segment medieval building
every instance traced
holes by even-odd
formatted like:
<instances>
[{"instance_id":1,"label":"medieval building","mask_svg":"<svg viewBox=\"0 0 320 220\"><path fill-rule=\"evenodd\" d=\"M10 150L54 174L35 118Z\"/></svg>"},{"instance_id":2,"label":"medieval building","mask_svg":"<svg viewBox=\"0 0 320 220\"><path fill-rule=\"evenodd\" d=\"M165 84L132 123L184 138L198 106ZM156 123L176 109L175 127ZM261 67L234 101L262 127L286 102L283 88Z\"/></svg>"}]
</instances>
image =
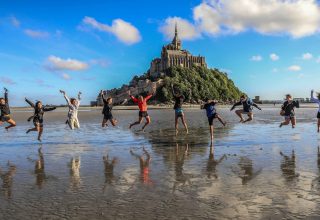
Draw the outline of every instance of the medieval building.
<instances>
[{"instance_id":1,"label":"medieval building","mask_svg":"<svg viewBox=\"0 0 320 220\"><path fill-rule=\"evenodd\" d=\"M183 67L190 68L193 66L202 66L207 67L207 65L205 61L205 57L200 56L193 56L189 51L185 50L182 49L182 46L181 41L178 36L177 25L175 25L175 35L171 43L167 45L162 47L161 56L161 58L157 58L153 60L152 59L151 65L149 71L150 75L156 77L158 76L170 67L175 66L179 66Z\"/></svg>"}]
</instances>

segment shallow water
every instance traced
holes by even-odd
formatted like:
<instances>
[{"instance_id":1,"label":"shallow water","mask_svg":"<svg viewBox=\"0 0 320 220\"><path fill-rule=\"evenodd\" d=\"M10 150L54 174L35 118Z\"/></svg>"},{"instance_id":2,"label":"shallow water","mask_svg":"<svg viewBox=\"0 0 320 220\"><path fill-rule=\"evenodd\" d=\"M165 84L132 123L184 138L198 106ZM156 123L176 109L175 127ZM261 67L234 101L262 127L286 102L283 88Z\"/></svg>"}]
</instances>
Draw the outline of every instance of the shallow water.
<instances>
[{"instance_id":1,"label":"shallow water","mask_svg":"<svg viewBox=\"0 0 320 220\"><path fill-rule=\"evenodd\" d=\"M182 129L177 138L174 134L173 123L174 114L172 110L149 110L153 122L145 133L137 131L139 126L131 131L127 128L129 123L137 118L137 111L115 111L114 115L118 118L120 124L116 128L108 127L104 129L100 128L101 116L100 110L79 112L81 130L71 132L64 123L66 113L57 111L45 114L45 129L41 145L36 140L36 134L24 134L31 124L24 121L31 113L16 112L14 115L20 125L8 132L3 132L0 145L0 166L1 170L0 195L0 219L193 219L260 219L297 218L316 217L320 215L320 156L318 152L319 136L316 132L315 109L301 109L297 111L298 125L295 130L288 126L280 129L278 125L281 120L278 109L267 108L261 112L257 111L254 121L248 124L239 124L236 115L226 109L218 110L229 123L225 129L216 121L214 145L210 145L207 123L204 112L196 109L185 110L190 129L189 136Z\"/></svg>"}]
</instances>

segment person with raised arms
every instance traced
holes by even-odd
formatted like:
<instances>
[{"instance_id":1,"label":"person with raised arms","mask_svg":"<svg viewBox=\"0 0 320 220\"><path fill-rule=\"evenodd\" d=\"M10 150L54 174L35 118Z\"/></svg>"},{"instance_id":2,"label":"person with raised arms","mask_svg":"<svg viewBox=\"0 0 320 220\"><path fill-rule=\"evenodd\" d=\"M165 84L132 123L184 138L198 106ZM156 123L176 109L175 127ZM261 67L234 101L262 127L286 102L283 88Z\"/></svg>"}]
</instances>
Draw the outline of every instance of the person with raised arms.
<instances>
[{"instance_id":1,"label":"person with raised arms","mask_svg":"<svg viewBox=\"0 0 320 220\"><path fill-rule=\"evenodd\" d=\"M26 133L28 134L29 132L33 131L37 131L38 133L38 141L42 142L41 141L41 137L43 132L43 122L44 112L46 112L51 111L56 109L56 107L49 107L43 106L41 101L37 101L36 104L35 104L26 98L25 97L25 101L33 108L34 108L34 115L27 120L29 121L33 119L34 128L28 129Z\"/></svg>"},{"instance_id":2,"label":"person with raised arms","mask_svg":"<svg viewBox=\"0 0 320 220\"><path fill-rule=\"evenodd\" d=\"M105 91L101 90L100 93L102 99L104 104L102 113L104 116L102 123L102 127L108 126L107 122L110 121L113 126L116 126L117 122L117 120L113 118L112 112L113 104L113 99L111 97L107 98L105 96Z\"/></svg>"},{"instance_id":3,"label":"person with raised arms","mask_svg":"<svg viewBox=\"0 0 320 220\"><path fill-rule=\"evenodd\" d=\"M65 91L61 90L59 92L63 94L66 101L68 105L69 109L68 114L68 118L66 122L72 130L76 128L80 128L80 124L78 118L78 112L80 104L81 96L82 93L80 91L78 94L78 99L74 98L71 98L69 99Z\"/></svg>"},{"instance_id":4,"label":"person with raised arms","mask_svg":"<svg viewBox=\"0 0 320 220\"><path fill-rule=\"evenodd\" d=\"M211 142L213 142L213 121L214 119L218 119L223 126L226 126L226 123L220 116L217 112L216 110L216 106L218 102L215 100L209 100L207 97L205 100L206 103L203 105L201 105L201 109L205 109L208 119L210 131Z\"/></svg>"},{"instance_id":5,"label":"person with raised arms","mask_svg":"<svg viewBox=\"0 0 320 220\"><path fill-rule=\"evenodd\" d=\"M144 117L146 120L146 122L142 128L142 131L144 131L147 125L151 123L151 119L149 115L148 116L147 107L147 101L152 97L154 93L150 94L145 97L144 97L141 95L138 96L138 98L135 98L135 97L131 95L131 91L129 89L128 94L130 96L134 103L137 103L139 107L139 117L138 121L134 122L135 123L130 124L129 129L136 125L141 124L141 123Z\"/></svg>"},{"instance_id":6,"label":"person with raised arms","mask_svg":"<svg viewBox=\"0 0 320 220\"><path fill-rule=\"evenodd\" d=\"M176 136L178 133L178 119L181 118L182 124L184 125L187 135L188 133L188 128L185 120L185 116L182 107L182 105L185 99L185 98L181 92L176 92L174 88L173 84L171 84L172 92L173 96L175 100L174 108L175 112L175 128Z\"/></svg>"},{"instance_id":7,"label":"person with raised arms","mask_svg":"<svg viewBox=\"0 0 320 220\"><path fill-rule=\"evenodd\" d=\"M230 110L230 111L234 110L235 107L238 106L242 105L243 107L243 109L239 109L234 112L238 115L238 116L240 119L240 123L245 123L253 120L253 107L257 108L257 109L261 110L261 108L249 98L245 95L243 95L240 97L240 101L234 104ZM246 114L248 117L248 119L244 120L242 116L242 114Z\"/></svg>"},{"instance_id":8,"label":"person with raised arms","mask_svg":"<svg viewBox=\"0 0 320 220\"><path fill-rule=\"evenodd\" d=\"M317 117L318 121L317 122L317 130L319 134L320 131L320 93L317 93L317 98L314 98L314 90L311 90L311 101L318 104L318 108Z\"/></svg>"},{"instance_id":9,"label":"person with raised arms","mask_svg":"<svg viewBox=\"0 0 320 220\"><path fill-rule=\"evenodd\" d=\"M294 108L299 108L299 102L293 100L291 95L289 94L286 95L286 100L283 104L281 108L280 115L285 117L285 121L282 122L279 127L281 128L284 125L288 125L291 121L292 127L293 128L295 128L296 124L296 120Z\"/></svg>"},{"instance_id":10,"label":"person with raised arms","mask_svg":"<svg viewBox=\"0 0 320 220\"><path fill-rule=\"evenodd\" d=\"M5 87L4 90L4 98L0 98L0 109L1 113L0 118L0 125L1 125L5 122L9 124L9 125L4 128L7 130L11 128L16 126L16 122L12 119L10 115L10 111L8 95L8 91Z\"/></svg>"}]
</instances>

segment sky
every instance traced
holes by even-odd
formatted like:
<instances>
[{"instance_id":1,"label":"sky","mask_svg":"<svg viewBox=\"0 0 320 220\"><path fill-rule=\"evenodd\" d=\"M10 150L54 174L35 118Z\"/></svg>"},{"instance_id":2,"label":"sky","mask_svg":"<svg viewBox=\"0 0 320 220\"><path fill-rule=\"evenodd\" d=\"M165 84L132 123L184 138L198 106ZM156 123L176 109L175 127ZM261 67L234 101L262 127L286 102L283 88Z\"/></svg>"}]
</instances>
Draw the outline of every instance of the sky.
<instances>
[{"instance_id":1,"label":"sky","mask_svg":"<svg viewBox=\"0 0 320 220\"><path fill-rule=\"evenodd\" d=\"M311 88L320 92L320 4L317 0L195 0L164 0L160 1L138 0L132 1L116 0L93 0L89 1L77 0L34 1L0 0L0 87L7 87L10 92L10 102L12 106L25 106L24 96L34 100L41 100L46 104L63 104L64 100L59 90L64 89L70 97L74 97L80 90L83 94L83 103L86 104L95 99L100 89L110 89L126 84L136 75L141 75L147 71L153 58L160 56L161 47L170 42L174 33L174 23L178 24L179 35L182 40L182 46L193 54L205 56L209 68L217 68L227 73L238 87L252 97L258 95L263 99L282 99L285 94L290 93L295 97L309 97Z\"/></svg>"}]
</instances>

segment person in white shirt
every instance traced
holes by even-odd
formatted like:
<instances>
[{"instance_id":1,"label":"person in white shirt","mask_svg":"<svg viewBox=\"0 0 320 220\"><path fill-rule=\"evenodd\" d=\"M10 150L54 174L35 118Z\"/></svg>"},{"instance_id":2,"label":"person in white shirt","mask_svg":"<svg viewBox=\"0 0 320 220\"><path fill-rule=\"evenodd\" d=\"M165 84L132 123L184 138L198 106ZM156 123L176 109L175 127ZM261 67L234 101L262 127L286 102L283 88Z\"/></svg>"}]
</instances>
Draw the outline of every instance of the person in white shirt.
<instances>
[{"instance_id":1,"label":"person in white shirt","mask_svg":"<svg viewBox=\"0 0 320 220\"><path fill-rule=\"evenodd\" d=\"M69 109L68 114L68 118L66 122L72 130L76 128L80 128L80 124L78 118L78 112L80 104L81 96L81 92L78 93L78 99L73 98L69 99L65 91L61 90L60 91L64 96L65 100L66 99Z\"/></svg>"}]
</instances>

